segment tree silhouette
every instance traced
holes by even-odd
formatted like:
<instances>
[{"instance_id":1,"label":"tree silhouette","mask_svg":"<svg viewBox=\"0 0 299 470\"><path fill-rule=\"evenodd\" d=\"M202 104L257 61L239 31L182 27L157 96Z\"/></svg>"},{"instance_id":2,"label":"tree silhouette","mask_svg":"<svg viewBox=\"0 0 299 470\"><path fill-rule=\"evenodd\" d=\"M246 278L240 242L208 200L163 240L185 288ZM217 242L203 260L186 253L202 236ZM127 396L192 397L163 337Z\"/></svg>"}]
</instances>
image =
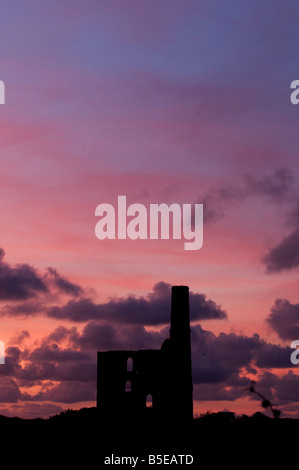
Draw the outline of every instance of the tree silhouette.
<instances>
[{"instance_id":1,"label":"tree silhouette","mask_svg":"<svg viewBox=\"0 0 299 470\"><path fill-rule=\"evenodd\" d=\"M263 395L255 389L255 385L256 383L255 381L251 381L251 385L249 388L250 393L253 393L260 397L262 399L261 404L262 407L265 408L270 408L271 411L273 415L273 417L278 418L280 417L281 411L273 406L269 400Z\"/></svg>"}]
</instances>

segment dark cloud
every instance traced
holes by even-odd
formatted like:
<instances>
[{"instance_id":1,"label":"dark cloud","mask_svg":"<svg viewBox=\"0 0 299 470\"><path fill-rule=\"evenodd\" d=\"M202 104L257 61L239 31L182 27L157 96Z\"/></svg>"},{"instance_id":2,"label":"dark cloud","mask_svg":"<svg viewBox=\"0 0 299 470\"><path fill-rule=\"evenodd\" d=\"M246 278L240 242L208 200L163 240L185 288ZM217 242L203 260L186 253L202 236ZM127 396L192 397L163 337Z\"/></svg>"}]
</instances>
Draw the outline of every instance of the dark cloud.
<instances>
[{"instance_id":1,"label":"dark cloud","mask_svg":"<svg viewBox=\"0 0 299 470\"><path fill-rule=\"evenodd\" d=\"M44 340L42 345L23 357L28 361L28 365L24 367L18 377L29 379L35 379L92 381L94 377L92 370L95 366L95 354L97 350L124 349L159 349L165 339L170 335L167 327L159 331L146 331L145 327L131 326L120 328L114 325L97 323L91 320L80 333L74 328L64 330L63 335L60 328L56 330ZM194 383L225 383L245 368L252 372L252 366L263 368L285 368L290 367L290 349L267 343L256 334L250 337L240 335L221 333L217 336L209 331L203 330L200 325L193 325L192 330L192 358ZM67 338L72 338L72 348L64 348L52 341L59 336L61 343Z\"/></svg>"},{"instance_id":2,"label":"dark cloud","mask_svg":"<svg viewBox=\"0 0 299 470\"><path fill-rule=\"evenodd\" d=\"M4 315L14 317L24 317L22 318L33 316L40 314L43 314L44 308L43 302L37 299L32 300L28 300L24 302L10 303L3 306L1 310L1 315L4 316Z\"/></svg>"},{"instance_id":3,"label":"dark cloud","mask_svg":"<svg viewBox=\"0 0 299 470\"><path fill-rule=\"evenodd\" d=\"M45 345L35 348L32 352L28 352L23 355L22 359L26 361L25 365L18 372L17 377L24 382L29 381L39 381L48 380L63 381L94 382L96 377L96 354L87 353L87 352L70 349L62 348L52 343L52 345Z\"/></svg>"},{"instance_id":4,"label":"dark cloud","mask_svg":"<svg viewBox=\"0 0 299 470\"><path fill-rule=\"evenodd\" d=\"M290 369L285 375L280 376L269 371L264 372L260 377L257 388L263 394L275 405L283 405L291 403L299 403L299 375L295 374Z\"/></svg>"},{"instance_id":5,"label":"dark cloud","mask_svg":"<svg viewBox=\"0 0 299 470\"><path fill-rule=\"evenodd\" d=\"M291 304L288 300L284 299L277 299L274 306L272 307L271 312L266 319L267 324L276 332L281 339L286 340L290 340L299 339L299 304Z\"/></svg>"},{"instance_id":6,"label":"dark cloud","mask_svg":"<svg viewBox=\"0 0 299 470\"><path fill-rule=\"evenodd\" d=\"M243 177L238 187L231 184L209 189L207 193L201 198L200 202L204 204L204 218L205 222L215 221L224 216L228 205L236 204L251 197L260 196L264 198L266 202L274 203L289 202L293 200L295 188L295 179L293 173L286 168L279 168L268 175L257 176L248 174Z\"/></svg>"},{"instance_id":7,"label":"dark cloud","mask_svg":"<svg viewBox=\"0 0 299 470\"><path fill-rule=\"evenodd\" d=\"M47 292L48 288L46 284L34 268L26 264L19 264L13 267L3 261L5 254L4 250L1 247L0 252L0 300L25 300L36 296L37 294Z\"/></svg>"},{"instance_id":8,"label":"dark cloud","mask_svg":"<svg viewBox=\"0 0 299 470\"><path fill-rule=\"evenodd\" d=\"M14 378L10 377L2 376L0 376L0 402L5 403L16 403L21 397L21 393L19 389L18 385Z\"/></svg>"},{"instance_id":9,"label":"dark cloud","mask_svg":"<svg viewBox=\"0 0 299 470\"><path fill-rule=\"evenodd\" d=\"M297 202L295 206L296 207L293 207L289 214L287 221L287 224L295 228L298 228L299 226L299 203ZM297 196L296 201L298 201L298 197Z\"/></svg>"},{"instance_id":10,"label":"dark cloud","mask_svg":"<svg viewBox=\"0 0 299 470\"><path fill-rule=\"evenodd\" d=\"M48 267L48 280L52 280L54 284L60 291L72 296L77 297L83 294L83 289L78 285L71 282L67 279L59 274L56 269L52 268L53 267Z\"/></svg>"},{"instance_id":11,"label":"dark cloud","mask_svg":"<svg viewBox=\"0 0 299 470\"><path fill-rule=\"evenodd\" d=\"M100 304L96 304L90 299L81 299L77 300L71 300L62 306L54 306L49 308L46 313L50 318L61 319L65 319L70 320L76 322L82 322L87 321L90 319L104 319L106 314L105 306Z\"/></svg>"},{"instance_id":12,"label":"dark cloud","mask_svg":"<svg viewBox=\"0 0 299 470\"><path fill-rule=\"evenodd\" d=\"M272 248L271 248L267 254L263 256L262 261L265 265L268 272L271 273L279 272L299 267L299 229L296 229L283 239L282 241Z\"/></svg>"},{"instance_id":13,"label":"dark cloud","mask_svg":"<svg viewBox=\"0 0 299 470\"><path fill-rule=\"evenodd\" d=\"M282 405L282 403L279 408L282 412L282 416L289 417L295 419L299 419L299 401L295 402L297 401L285 404Z\"/></svg>"},{"instance_id":14,"label":"dark cloud","mask_svg":"<svg viewBox=\"0 0 299 470\"><path fill-rule=\"evenodd\" d=\"M21 349L17 347L9 347L5 348L5 364L1 364L0 369L0 376L2 381L2 377L7 376L14 376L16 377L18 375L22 368L20 364L22 353ZM0 383L0 387L1 389L1 385Z\"/></svg>"},{"instance_id":15,"label":"dark cloud","mask_svg":"<svg viewBox=\"0 0 299 470\"><path fill-rule=\"evenodd\" d=\"M75 343L79 336L79 334L76 328L77 327L67 328L64 326L60 325L43 340L42 339L42 343L47 345L48 344L65 342L66 341L71 344Z\"/></svg>"},{"instance_id":16,"label":"dark cloud","mask_svg":"<svg viewBox=\"0 0 299 470\"><path fill-rule=\"evenodd\" d=\"M238 188L231 185L221 187L217 188L210 188L208 192L203 196L199 202L203 204L203 212L204 222L212 222L216 221L224 216L226 211L227 205L230 203L234 203L241 200L245 198L245 193L244 188Z\"/></svg>"},{"instance_id":17,"label":"dark cloud","mask_svg":"<svg viewBox=\"0 0 299 470\"><path fill-rule=\"evenodd\" d=\"M194 383L215 383L226 382L238 372L245 368L250 373L255 373L255 368L289 368L291 364L290 361L290 348L271 344L264 341L256 334L250 337L233 333L221 333L217 336L210 332L202 329L198 324L192 327L193 371Z\"/></svg>"},{"instance_id":18,"label":"dark cloud","mask_svg":"<svg viewBox=\"0 0 299 470\"><path fill-rule=\"evenodd\" d=\"M292 201L294 194L295 178L293 172L286 168L279 168L274 171L271 175L266 175L259 177L251 175L246 175L244 179L246 184L245 190L248 194L265 196L270 202L278 203L284 201Z\"/></svg>"},{"instance_id":19,"label":"dark cloud","mask_svg":"<svg viewBox=\"0 0 299 470\"><path fill-rule=\"evenodd\" d=\"M60 319L66 319L78 322L85 322L89 320L107 320L111 322L118 322L126 324L145 325L160 325L169 323L170 317L170 302L171 296L170 292L171 286L162 282L155 284L151 293L144 297L138 297L131 295L127 297L114 299L102 304L96 304L90 299L71 300L62 307L55 306L48 309L47 314L50 317ZM227 318L226 312L211 300L206 299L206 295L190 292L190 309L191 321L211 319L222 319Z\"/></svg>"},{"instance_id":20,"label":"dark cloud","mask_svg":"<svg viewBox=\"0 0 299 470\"><path fill-rule=\"evenodd\" d=\"M292 230L280 241L273 246L271 246L261 260L265 266L268 273L275 273L293 269L299 267L299 214L298 193L296 194L292 187L291 181L288 182L287 177L285 180L285 191L281 187L281 198L284 199L284 193L287 192L287 188L289 187L289 192L291 204L291 209L286 219L286 225L292 227ZM280 194L278 190L277 193L280 200Z\"/></svg>"},{"instance_id":21,"label":"dark cloud","mask_svg":"<svg viewBox=\"0 0 299 470\"><path fill-rule=\"evenodd\" d=\"M4 261L5 251L0 247L0 301L6 302L1 309L1 316L8 315L6 316L26 317L45 313L45 306L66 296L70 297L74 299L84 295L84 289L78 285L69 281L69 280L59 274L55 268L48 267L45 273L40 273L33 267L27 264L19 264L12 266Z\"/></svg>"},{"instance_id":22,"label":"dark cloud","mask_svg":"<svg viewBox=\"0 0 299 470\"><path fill-rule=\"evenodd\" d=\"M241 377L236 374L235 376L231 376L229 382L224 382L218 383L216 387L214 383L201 383L194 386L194 399L202 401L233 401L240 398L244 398L245 393L246 389L249 389L250 383L250 379L246 377Z\"/></svg>"},{"instance_id":23,"label":"dark cloud","mask_svg":"<svg viewBox=\"0 0 299 470\"><path fill-rule=\"evenodd\" d=\"M142 326L118 327L106 323L104 324L91 321L84 328L81 336L77 338L75 345L84 348L100 350L121 349L159 349L162 343L169 335L169 328L166 328L160 332L148 331Z\"/></svg>"},{"instance_id":24,"label":"dark cloud","mask_svg":"<svg viewBox=\"0 0 299 470\"><path fill-rule=\"evenodd\" d=\"M268 273L280 272L284 270L290 270L299 267L299 216L298 189L294 175L289 169L283 167L275 170L270 174L258 176L250 174L245 175L238 186L228 185L209 189L203 196L199 202L203 203L204 207L204 218L205 222L209 222L216 221L225 215L227 208L253 197L263 198L266 202L274 204L280 204L285 203L291 208L290 213L286 218L287 224L293 227L293 230L279 242L268 250L266 254L262 257L261 261L265 266Z\"/></svg>"},{"instance_id":25,"label":"dark cloud","mask_svg":"<svg viewBox=\"0 0 299 470\"><path fill-rule=\"evenodd\" d=\"M250 364L254 357L254 354L258 349L260 345L260 340L258 335L254 335L253 337L239 336L233 333L229 334L221 333L217 336L210 332L203 330L198 324L192 328L193 366L193 378L195 383L218 383L227 381L232 374L244 367Z\"/></svg>"},{"instance_id":26,"label":"dark cloud","mask_svg":"<svg viewBox=\"0 0 299 470\"><path fill-rule=\"evenodd\" d=\"M12 338L5 352L5 364L0 367L0 389L5 390L0 393L0 401L10 403L21 401L28 403L74 403L95 400L96 386L96 351L116 349L159 349L169 334L171 286L163 282L157 283L147 295L139 297L132 295L122 298L113 298L101 304L84 297L84 291L78 286L69 282L50 267L43 277L30 268L46 287L46 295L51 295L53 289L72 297L67 303L46 308L43 299L27 297L10 306L10 314L18 316L42 313L52 318L69 320L77 322L85 322L83 328L59 326L37 344L29 345L30 334L25 330L18 333ZM256 334L250 337L243 335L220 333L218 336L193 323L206 319L223 319L227 317L226 312L218 305L204 295L190 291L190 310L192 325L192 350L194 393L195 399L206 400L224 400L233 401L248 393L250 380L245 373L258 374L259 369L291 368L289 348L267 343ZM284 300L277 300L266 321L283 339L292 338L297 330L299 335L299 306ZM8 275L16 269L18 273L28 271L10 267L3 262L3 251L0 252L2 273ZM280 388L283 401L283 382L277 382L272 378L274 394L276 383ZM266 376L263 375L262 390L267 388ZM295 383L294 378L289 376L289 383ZM34 393L26 391L33 386ZM34 295L39 296L37 289Z\"/></svg>"},{"instance_id":27,"label":"dark cloud","mask_svg":"<svg viewBox=\"0 0 299 470\"><path fill-rule=\"evenodd\" d=\"M22 332L16 332L16 334L12 337L11 337L9 341L9 345L12 346L14 345L19 346L23 344L24 342L25 341L30 338L30 335L28 331L24 330L20 331Z\"/></svg>"},{"instance_id":28,"label":"dark cloud","mask_svg":"<svg viewBox=\"0 0 299 470\"><path fill-rule=\"evenodd\" d=\"M287 346L283 347L279 345L272 344L262 341L260 347L255 355L255 363L256 367L268 369L277 368L277 369L290 368L290 356L291 352L290 347Z\"/></svg>"},{"instance_id":29,"label":"dark cloud","mask_svg":"<svg viewBox=\"0 0 299 470\"><path fill-rule=\"evenodd\" d=\"M91 384L73 381L71 382L62 382L58 384L48 384L43 391L33 395L23 394L22 399L26 401L49 401L55 403L74 403L90 401L95 401L96 397L96 388L89 385Z\"/></svg>"},{"instance_id":30,"label":"dark cloud","mask_svg":"<svg viewBox=\"0 0 299 470\"><path fill-rule=\"evenodd\" d=\"M58 327L31 349L13 347L7 348L6 364L0 367L0 387L9 385L10 395L3 395L3 400L31 402L75 403L95 400L96 386L96 351L111 349L159 349L169 334L169 328L165 327L158 331L149 331L141 325L122 325L105 323L92 320L80 331L75 327L67 328L63 326ZM245 373L258 373L257 368L290 368L290 349L265 342L256 333L250 337L243 335L221 333L216 335L197 324L192 326L192 357L194 392L194 398L202 401L217 400L233 401L249 393L250 379ZM259 375L263 378L259 390L271 399L277 385L283 398L283 381L275 381L275 373L271 383L266 381L266 375ZM160 298L159 289L163 290L166 286L160 285L151 295ZM29 386L39 390L32 394L26 391ZM272 386L270 397L266 386ZM288 380L295 384L293 377Z\"/></svg>"},{"instance_id":31,"label":"dark cloud","mask_svg":"<svg viewBox=\"0 0 299 470\"><path fill-rule=\"evenodd\" d=\"M250 337L242 335L230 334L221 333L217 336L210 332L203 330L198 324L192 328L192 357L194 392L194 398L204 401L207 400L226 400L231 401L249 394L250 378L247 374L258 374L258 368L275 369L289 369L291 365L290 360L290 355L291 351L289 347L283 347L265 342L256 334ZM267 392L266 387L262 389Z\"/></svg>"},{"instance_id":32,"label":"dark cloud","mask_svg":"<svg viewBox=\"0 0 299 470\"><path fill-rule=\"evenodd\" d=\"M70 362L72 363L85 361L89 359L89 357L87 353L70 349L61 349L56 345L54 344L50 346L42 346L34 349L34 350L29 357L30 361L34 363L53 362L61 363Z\"/></svg>"}]
</instances>

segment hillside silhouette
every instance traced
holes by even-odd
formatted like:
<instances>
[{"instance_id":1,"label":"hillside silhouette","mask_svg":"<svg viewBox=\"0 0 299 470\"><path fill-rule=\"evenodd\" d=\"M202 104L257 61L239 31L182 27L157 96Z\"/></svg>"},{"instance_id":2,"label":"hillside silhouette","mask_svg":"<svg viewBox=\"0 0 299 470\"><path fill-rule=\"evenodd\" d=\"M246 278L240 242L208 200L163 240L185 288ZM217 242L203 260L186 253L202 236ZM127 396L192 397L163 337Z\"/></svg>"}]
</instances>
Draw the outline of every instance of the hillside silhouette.
<instances>
[{"instance_id":1,"label":"hillside silhouette","mask_svg":"<svg viewBox=\"0 0 299 470\"><path fill-rule=\"evenodd\" d=\"M106 468L103 458L112 454L122 456L146 456L150 454L192 454L195 462L187 467L197 467L204 456L209 458L209 464L225 464L236 458L235 451L244 453L248 462L254 464L255 459L261 455L266 456L268 463L273 461L286 450L291 448L296 449L299 426L299 420L288 418L270 418L259 412L251 416L244 415L238 416L231 412L207 413L193 420L189 426L183 426L174 419L169 424L165 423L159 426L151 419L145 419L126 421L116 419L108 423L101 421L97 408L85 408L78 410L68 410L47 419L25 419L0 416L2 455L13 456L16 463L24 462L24 455L29 459L32 465L38 465L42 455L49 464L65 463L84 464L84 468L88 468L93 462L97 462L96 468ZM140 463L137 467L142 468Z\"/></svg>"}]
</instances>

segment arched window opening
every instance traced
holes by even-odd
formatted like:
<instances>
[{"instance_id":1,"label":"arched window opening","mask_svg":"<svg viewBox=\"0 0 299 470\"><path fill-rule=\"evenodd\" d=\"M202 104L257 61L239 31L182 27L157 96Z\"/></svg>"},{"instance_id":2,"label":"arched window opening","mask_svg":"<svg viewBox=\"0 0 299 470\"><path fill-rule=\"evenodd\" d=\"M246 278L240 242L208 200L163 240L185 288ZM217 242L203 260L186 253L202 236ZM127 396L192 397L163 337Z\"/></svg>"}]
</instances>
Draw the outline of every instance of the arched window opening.
<instances>
[{"instance_id":1,"label":"arched window opening","mask_svg":"<svg viewBox=\"0 0 299 470\"><path fill-rule=\"evenodd\" d=\"M131 381L129 380L127 380L125 384L125 392L131 392L132 388Z\"/></svg>"},{"instance_id":2,"label":"arched window opening","mask_svg":"<svg viewBox=\"0 0 299 470\"><path fill-rule=\"evenodd\" d=\"M127 360L127 370L128 372L133 371L133 360L130 356Z\"/></svg>"},{"instance_id":3,"label":"arched window opening","mask_svg":"<svg viewBox=\"0 0 299 470\"><path fill-rule=\"evenodd\" d=\"M153 404L152 406L152 395L150 394L149 393L146 397L146 407L148 408L152 408Z\"/></svg>"}]
</instances>

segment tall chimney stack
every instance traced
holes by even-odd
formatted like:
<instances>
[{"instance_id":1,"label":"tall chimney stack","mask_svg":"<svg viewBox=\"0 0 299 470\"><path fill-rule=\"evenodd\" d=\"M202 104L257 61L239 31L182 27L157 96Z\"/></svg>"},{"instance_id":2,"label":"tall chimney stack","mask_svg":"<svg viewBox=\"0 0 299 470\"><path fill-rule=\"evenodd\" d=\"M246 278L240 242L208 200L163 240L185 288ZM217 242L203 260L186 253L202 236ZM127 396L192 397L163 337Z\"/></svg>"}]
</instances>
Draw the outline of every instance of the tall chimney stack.
<instances>
[{"instance_id":1,"label":"tall chimney stack","mask_svg":"<svg viewBox=\"0 0 299 470\"><path fill-rule=\"evenodd\" d=\"M193 392L192 375L190 325L189 298L189 286L172 286L171 311L171 315L170 338L172 355L173 369L173 375L175 386L176 407L175 408L179 419L186 420L193 419Z\"/></svg>"},{"instance_id":2,"label":"tall chimney stack","mask_svg":"<svg viewBox=\"0 0 299 470\"><path fill-rule=\"evenodd\" d=\"M171 309L171 316L170 335L170 339L175 342L187 345L186 343L190 343L190 324L189 301L189 286L172 286Z\"/></svg>"}]
</instances>

